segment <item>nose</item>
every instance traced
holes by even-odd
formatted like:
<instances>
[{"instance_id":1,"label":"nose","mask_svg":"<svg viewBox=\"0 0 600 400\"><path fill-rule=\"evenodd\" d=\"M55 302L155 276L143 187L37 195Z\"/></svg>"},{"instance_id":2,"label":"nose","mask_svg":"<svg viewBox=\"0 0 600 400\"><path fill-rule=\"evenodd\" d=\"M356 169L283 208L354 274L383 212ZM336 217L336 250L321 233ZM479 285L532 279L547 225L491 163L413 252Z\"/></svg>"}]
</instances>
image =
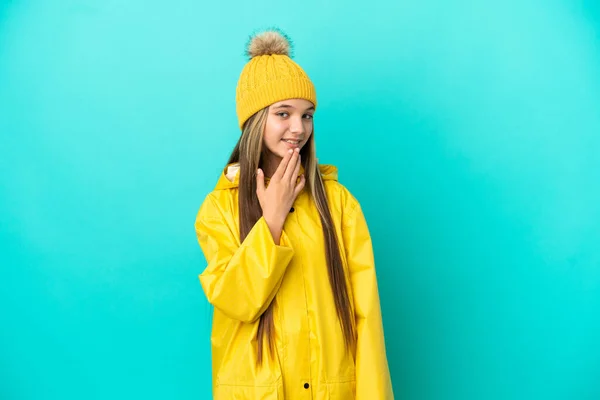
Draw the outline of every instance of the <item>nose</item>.
<instances>
[{"instance_id":1,"label":"nose","mask_svg":"<svg viewBox=\"0 0 600 400\"><path fill-rule=\"evenodd\" d=\"M304 121L300 118L292 118L290 122L290 132L297 135L304 135L305 131Z\"/></svg>"}]
</instances>

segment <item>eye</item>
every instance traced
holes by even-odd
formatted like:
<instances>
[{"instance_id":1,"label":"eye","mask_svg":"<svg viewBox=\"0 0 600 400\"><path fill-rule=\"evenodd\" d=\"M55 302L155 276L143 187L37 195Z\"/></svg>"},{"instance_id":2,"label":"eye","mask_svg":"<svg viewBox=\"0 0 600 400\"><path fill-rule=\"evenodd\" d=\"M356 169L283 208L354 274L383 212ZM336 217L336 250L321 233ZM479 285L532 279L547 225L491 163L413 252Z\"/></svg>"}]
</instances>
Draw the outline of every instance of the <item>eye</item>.
<instances>
[{"instance_id":1,"label":"eye","mask_svg":"<svg viewBox=\"0 0 600 400\"><path fill-rule=\"evenodd\" d=\"M304 117L306 119L313 119L313 115L311 114L305 114Z\"/></svg>"},{"instance_id":2,"label":"eye","mask_svg":"<svg viewBox=\"0 0 600 400\"><path fill-rule=\"evenodd\" d=\"M289 114L286 112L280 112L278 113L275 114L284 118L288 116Z\"/></svg>"}]
</instances>

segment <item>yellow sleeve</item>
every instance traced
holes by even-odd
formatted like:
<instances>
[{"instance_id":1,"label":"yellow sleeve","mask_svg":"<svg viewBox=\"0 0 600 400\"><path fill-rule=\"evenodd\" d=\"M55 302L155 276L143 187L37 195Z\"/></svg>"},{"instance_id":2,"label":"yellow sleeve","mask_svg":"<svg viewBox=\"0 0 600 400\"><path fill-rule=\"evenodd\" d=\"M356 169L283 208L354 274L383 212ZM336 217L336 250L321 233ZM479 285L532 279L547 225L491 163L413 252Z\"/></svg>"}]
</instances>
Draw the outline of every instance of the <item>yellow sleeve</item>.
<instances>
[{"instance_id":1,"label":"yellow sleeve","mask_svg":"<svg viewBox=\"0 0 600 400\"><path fill-rule=\"evenodd\" d=\"M285 233L281 235L280 244L276 246L266 221L261 216L242 243L239 242L239 232L229 225L223 213L214 200L209 195L200 208L195 223L197 238L208 264L204 271L198 277L209 302L230 318L250 323L256 321L269 305L278 290L287 267L293 256L294 252Z\"/></svg>"},{"instance_id":2,"label":"yellow sleeve","mask_svg":"<svg viewBox=\"0 0 600 400\"><path fill-rule=\"evenodd\" d=\"M393 399L393 393L386 353L382 320L371 238L366 221L360 206L353 197L349 209L344 218L343 238L349 266L351 283L354 302L357 333L356 364L356 400L386 400Z\"/></svg>"}]
</instances>

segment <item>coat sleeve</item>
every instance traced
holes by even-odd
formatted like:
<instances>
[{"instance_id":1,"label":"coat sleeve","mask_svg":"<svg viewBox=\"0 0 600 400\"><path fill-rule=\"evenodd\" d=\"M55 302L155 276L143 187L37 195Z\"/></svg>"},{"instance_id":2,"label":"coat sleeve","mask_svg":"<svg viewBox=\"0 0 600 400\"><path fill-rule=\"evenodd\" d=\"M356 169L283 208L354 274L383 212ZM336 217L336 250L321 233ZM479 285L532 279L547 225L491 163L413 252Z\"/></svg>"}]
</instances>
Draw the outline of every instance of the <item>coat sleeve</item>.
<instances>
[{"instance_id":1,"label":"coat sleeve","mask_svg":"<svg viewBox=\"0 0 600 400\"><path fill-rule=\"evenodd\" d=\"M285 233L281 235L280 244L276 245L266 222L263 217L259 219L241 244L239 240L239 233L230 225L214 199L209 195L200 208L195 223L195 228L198 241L208 264L204 271L198 277L209 302L230 318L249 323L256 321L267 308L278 290L287 267L293 256L294 252Z\"/></svg>"},{"instance_id":2,"label":"coat sleeve","mask_svg":"<svg viewBox=\"0 0 600 400\"><path fill-rule=\"evenodd\" d=\"M358 202L353 197L349 209L344 218L343 236L350 274L350 278L354 302L357 334L356 361L356 400L388 400L393 399L393 393L386 353L380 304L371 238L365 218Z\"/></svg>"}]
</instances>

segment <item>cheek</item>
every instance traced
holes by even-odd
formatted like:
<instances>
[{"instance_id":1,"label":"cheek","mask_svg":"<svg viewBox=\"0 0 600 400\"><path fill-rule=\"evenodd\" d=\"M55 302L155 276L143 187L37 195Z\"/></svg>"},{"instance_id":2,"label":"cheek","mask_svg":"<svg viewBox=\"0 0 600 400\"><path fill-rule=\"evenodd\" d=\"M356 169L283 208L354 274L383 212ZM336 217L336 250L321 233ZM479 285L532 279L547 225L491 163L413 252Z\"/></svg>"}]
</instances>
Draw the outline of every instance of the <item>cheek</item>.
<instances>
[{"instance_id":1,"label":"cheek","mask_svg":"<svg viewBox=\"0 0 600 400\"><path fill-rule=\"evenodd\" d=\"M311 135L313 131L314 126L312 120L307 120L307 122L305 122L305 126L304 124L306 135L307 133L307 137Z\"/></svg>"},{"instance_id":2,"label":"cheek","mask_svg":"<svg viewBox=\"0 0 600 400\"><path fill-rule=\"evenodd\" d=\"M282 138L284 131L285 133L285 128L282 123L275 121L270 122L266 125L264 139L270 142L278 141Z\"/></svg>"}]
</instances>

